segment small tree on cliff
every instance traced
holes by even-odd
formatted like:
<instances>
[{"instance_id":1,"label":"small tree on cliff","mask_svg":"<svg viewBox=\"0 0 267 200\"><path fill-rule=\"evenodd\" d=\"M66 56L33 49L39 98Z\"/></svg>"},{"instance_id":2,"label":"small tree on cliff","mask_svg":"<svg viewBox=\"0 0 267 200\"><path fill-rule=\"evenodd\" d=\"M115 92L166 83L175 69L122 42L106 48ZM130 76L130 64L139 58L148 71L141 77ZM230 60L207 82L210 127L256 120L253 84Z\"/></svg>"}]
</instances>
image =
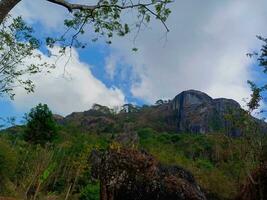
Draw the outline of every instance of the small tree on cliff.
<instances>
[{"instance_id":1,"label":"small tree on cliff","mask_svg":"<svg viewBox=\"0 0 267 200\"><path fill-rule=\"evenodd\" d=\"M53 117L52 113L46 104L38 104L37 106L31 109L30 113L26 115L27 124L26 125L25 135L24 136L26 141L27 141L33 144L39 144L44 145L49 142L52 142L54 138L55 138L57 134L57 130L56 123Z\"/></svg>"}]
</instances>

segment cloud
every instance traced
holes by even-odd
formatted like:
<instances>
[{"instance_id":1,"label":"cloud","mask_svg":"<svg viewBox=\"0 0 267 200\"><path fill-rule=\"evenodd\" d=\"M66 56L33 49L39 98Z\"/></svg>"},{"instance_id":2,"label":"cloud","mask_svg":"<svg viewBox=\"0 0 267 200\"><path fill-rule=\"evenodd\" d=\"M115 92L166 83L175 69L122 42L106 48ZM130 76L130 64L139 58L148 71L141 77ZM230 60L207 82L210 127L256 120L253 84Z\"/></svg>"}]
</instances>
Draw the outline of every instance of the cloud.
<instances>
[{"instance_id":1,"label":"cloud","mask_svg":"<svg viewBox=\"0 0 267 200\"><path fill-rule=\"evenodd\" d=\"M43 26L46 27L47 32L52 31L50 30L57 31L63 30L64 27L63 20L67 18L69 15L65 8L55 5L56 6L51 6L52 4L47 1L39 0L23 0L13 9L11 14L17 16L17 15L22 16L23 16L24 20L32 24L33 23L39 23Z\"/></svg>"},{"instance_id":2,"label":"cloud","mask_svg":"<svg viewBox=\"0 0 267 200\"><path fill-rule=\"evenodd\" d=\"M265 9L267 6L267 2L263 0L252 1L250 0L237 0L213 1L205 0L201 1L189 0L180 0L171 4L172 13L168 21L170 32L165 38L164 27L159 23L152 23L148 29L141 31L136 44L139 50L136 54L131 51L134 45L132 39L135 33L128 38L115 39L111 47L111 53L105 58L106 66L98 66L105 68L106 74L111 78L118 78L131 80L131 92L133 96L144 100L151 104L160 98L167 99L172 98L181 91L189 89L197 89L206 92L213 97L221 97L232 98L243 104L242 99L248 97L250 93L250 89L246 83L248 79L256 79L251 68L251 61L245 54L259 47L259 43L254 36L267 33L267 28L265 24L267 16ZM47 31L56 29L61 23L67 12L58 6L50 6L47 2L39 0L34 1L24 0L17 9L22 10L27 19L39 22L45 26ZM118 76L118 73L123 73L127 70L118 70L118 66L121 69L121 59L126 69L130 66L132 74L126 76ZM127 20L131 23L133 16L128 16ZM43 10L49 10L48 16ZM108 89L116 93L117 89ZM129 15L133 14L129 11ZM118 84L121 80L117 80Z\"/></svg>"},{"instance_id":3,"label":"cloud","mask_svg":"<svg viewBox=\"0 0 267 200\"><path fill-rule=\"evenodd\" d=\"M113 79L115 75L116 69L117 64L118 66L118 57L113 55L113 54L105 58L105 70L110 79Z\"/></svg>"},{"instance_id":4,"label":"cloud","mask_svg":"<svg viewBox=\"0 0 267 200\"><path fill-rule=\"evenodd\" d=\"M40 102L47 103L54 112L65 115L75 111L82 111L87 110L95 103L97 103L111 107L121 105L124 103L125 99L124 95L121 90L115 87L108 88L99 80L94 77L90 70L91 66L80 61L78 53L73 48L71 58L68 54L56 61L57 57L48 57L43 54L43 61L50 63L56 63L56 67L51 74L43 73L32 76L31 79L36 83L36 91L32 94L27 94L21 89L17 89L15 99L13 103L18 109L27 110ZM29 60L30 64L31 63L36 61ZM58 50L55 48L53 54Z\"/></svg>"},{"instance_id":5,"label":"cloud","mask_svg":"<svg viewBox=\"0 0 267 200\"><path fill-rule=\"evenodd\" d=\"M258 34L267 33L265 23L267 15L264 11L267 6L266 2L260 0L256 2L247 0L225 1L197 1L189 0L187 1L177 1L171 5L172 13L168 22L170 30L165 41L165 36L164 27L159 24L151 24L152 28L141 32L138 38L137 45L140 51L136 53L128 51L134 46L132 42L123 38L123 43L120 38L114 42L112 47L133 66L134 74L140 76L140 81L134 83L131 88L132 94L136 97L144 99L151 103L160 98L172 98L181 91L189 89L197 89L205 92L214 97L221 97L232 98L243 104L242 99L249 96L250 90L247 84L247 80L257 78L252 76L251 69L251 59L247 58L245 54L260 46L255 36Z\"/></svg>"}]
</instances>

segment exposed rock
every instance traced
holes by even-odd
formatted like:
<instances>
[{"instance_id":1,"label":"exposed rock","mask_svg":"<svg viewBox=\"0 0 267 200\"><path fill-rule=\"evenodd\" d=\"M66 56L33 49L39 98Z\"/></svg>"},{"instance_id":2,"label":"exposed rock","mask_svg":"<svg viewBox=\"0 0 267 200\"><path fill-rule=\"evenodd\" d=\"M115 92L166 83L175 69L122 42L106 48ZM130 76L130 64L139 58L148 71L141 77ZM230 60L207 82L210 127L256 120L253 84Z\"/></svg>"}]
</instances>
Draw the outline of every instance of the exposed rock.
<instances>
[{"instance_id":1,"label":"exposed rock","mask_svg":"<svg viewBox=\"0 0 267 200\"><path fill-rule=\"evenodd\" d=\"M107 107L98 105L97 109L93 109L83 112L72 113L63 119L59 118L62 124L72 124L78 126L83 129L93 132L104 132L121 133L119 140L124 140L130 137L134 137L134 133L126 134L124 128L126 124L130 123L134 124L135 130L142 127L151 128L160 132L165 131L171 132L198 133L224 132L231 136L240 136L242 133L241 127L238 127L236 123L232 123L238 121L244 111L237 102L231 99L220 98L214 99L202 92L194 90L188 90L178 94L172 101L162 101L162 103L155 106L140 107L134 112L124 112L117 114L107 111ZM255 126L258 127L259 132L267 132L266 122L251 117L255 122ZM237 118L231 121L225 118L228 113Z\"/></svg>"},{"instance_id":2,"label":"exposed rock","mask_svg":"<svg viewBox=\"0 0 267 200\"><path fill-rule=\"evenodd\" d=\"M132 131L128 132L125 132L118 135L115 139L115 141L123 145L124 146L137 146L139 143L139 137L137 133L138 132Z\"/></svg>"},{"instance_id":3,"label":"exposed rock","mask_svg":"<svg viewBox=\"0 0 267 200\"><path fill-rule=\"evenodd\" d=\"M134 125L129 123L124 125L124 132L117 135L115 139L115 141L122 145L126 147L130 147L137 146L139 143L139 137L137 133L134 129Z\"/></svg>"},{"instance_id":4,"label":"exposed rock","mask_svg":"<svg viewBox=\"0 0 267 200\"><path fill-rule=\"evenodd\" d=\"M64 122L64 117L60 115L56 114L53 114L53 117L56 122L60 124L62 124L63 120Z\"/></svg>"},{"instance_id":5,"label":"exposed rock","mask_svg":"<svg viewBox=\"0 0 267 200\"><path fill-rule=\"evenodd\" d=\"M101 153L99 152L93 152L91 157L93 165L92 166L92 173L93 177L100 180L101 190L101 200L170 200L206 200L206 197L200 189L191 173L178 166L166 166L159 163L150 155L146 153L131 149L117 148L119 149L111 149L106 152Z\"/></svg>"},{"instance_id":6,"label":"exposed rock","mask_svg":"<svg viewBox=\"0 0 267 200\"><path fill-rule=\"evenodd\" d=\"M65 117L63 124L69 124L77 126L85 130L92 132L100 133L105 132L109 132L111 128L115 125L115 123L114 119L110 116L95 110L88 110L90 111L80 112L75 112Z\"/></svg>"},{"instance_id":7,"label":"exposed rock","mask_svg":"<svg viewBox=\"0 0 267 200\"><path fill-rule=\"evenodd\" d=\"M205 93L199 91L193 90L189 90L181 93L175 97L171 103L171 106L175 113L177 125L177 129L179 132L183 132L204 133L216 131L221 129L225 129L228 124L227 123L224 116L226 114L233 110L237 111L241 109L240 105L234 100L221 98L217 99L213 99ZM235 130L231 130L233 131L232 136Z\"/></svg>"}]
</instances>

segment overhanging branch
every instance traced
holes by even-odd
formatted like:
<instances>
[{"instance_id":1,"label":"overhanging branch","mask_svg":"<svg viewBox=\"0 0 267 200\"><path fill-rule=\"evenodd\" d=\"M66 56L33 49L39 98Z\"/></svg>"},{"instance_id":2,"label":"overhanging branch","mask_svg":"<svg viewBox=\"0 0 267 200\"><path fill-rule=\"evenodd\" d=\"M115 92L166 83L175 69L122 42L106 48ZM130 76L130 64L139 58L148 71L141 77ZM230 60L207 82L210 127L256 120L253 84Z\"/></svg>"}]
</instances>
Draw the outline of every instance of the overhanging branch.
<instances>
[{"instance_id":1,"label":"overhanging branch","mask_svg":"<svg viewBox=\"0 0 267 200\"><path fill-rule=\"evenodd\" d=\"M73 12L73 10L93 10L97 8L97 5L93 5L93 6L82 4L78 4L70 3L64 0L46 0L49 2L62 6L68 9L69 12Z\"/></svg>"},{"instance_id":2,"label":"overhanging branch","mask_svg":"<svg viewBox=\"0 0 267 200\"><path fill-rule=\"evenodd\" d=\"M75 10L85 10L94 11L94 10L106 7L117 8L122 10L127 9L143 7L144 8L150 13L155 16L155 17L161 21L168 33L169 31L169 30L164 20L156 13L148 7L157 3L161 3L164 2L160 0L144 4L145 3L141 3L133 4L132 1L130 5L106 4L99 4L94 5L78 4L70 3L64 0L46 0L49 2L65 7L69 12L73 12Z\"/></svg>"}]
</instances>

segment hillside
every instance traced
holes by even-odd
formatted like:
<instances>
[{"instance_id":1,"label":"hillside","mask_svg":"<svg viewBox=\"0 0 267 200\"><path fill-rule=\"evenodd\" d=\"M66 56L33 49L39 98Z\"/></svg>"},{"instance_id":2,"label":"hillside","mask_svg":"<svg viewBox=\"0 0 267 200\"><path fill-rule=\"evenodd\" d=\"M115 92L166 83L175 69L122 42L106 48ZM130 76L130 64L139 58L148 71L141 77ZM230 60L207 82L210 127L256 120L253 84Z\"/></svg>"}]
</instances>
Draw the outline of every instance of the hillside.
<instances>
[{"instance_id":1,"label":"hillside","mask_svg":"<svg viewBox=\"0 0 267 200\"><path fill-rule=\"evenodd\" d=\"M158 105L138 107L129 104L124 106L122 111L118 113L104 106L95 105L89 111L73 113L65 117L53 114L53 119L58 123L54 129L57 136L43 144L33 135L29 138L24 137L29 131L29 121L26 125L14 127L1 131L0 138L0 196L11 197L15 200L27 199L56 200L66 199L83 200L121 200L125 199L132 200L166 199L175 200L233 200L237 198L241 200L256 200L258 197L248 199L243 195L244 191L253 196L258 189L251 185L248 178L248 174L258 180L259 173L265 173L265 168L260 168L262 162L266 161L266 134L264 134L265 123L252 117L242 110L237 102L229 99L213 99L204 93L190 89L179 94L173 100L165 102L161 101ZM49 130L45 127L44 134L48 134ZM44 122L50 124L54 121L47 120ZM48 139L39 134L42 140ZM33 125L34 130L39 127Z\"/></svg>"},{"instance_id":2,"label":"hillside","mask_svg":"<svg viewBox=\"0 0 267 200\"><path fill-rule=\"evenodd\" d=\"M157 105L138 107L127 103L124 108L117 114L114 113L105 106L97 105L94 108L84 112L79 112L73 113L65 117L66 118L56 115L55 118L61 125L71 124L90 131L107 132L113 131L116 132L123 132L124 127L131 123L131 127L134 129L143 127L144 128L149 127L158 131L167 131L177 133L199 133L203 134L208 133L221 132L233 136L238 136L242 135L242 127L236 123L233 123L229 118L229 114L236 121L242 117L245 112L237 102L231 99L222 98L214 99L202 92L194 90L188 90L180 93L171 100L165 102L161 100ZM262 133L267 131L267 124L264 122L250 116L251 119Z\"/></svg>"}]
</instances>

